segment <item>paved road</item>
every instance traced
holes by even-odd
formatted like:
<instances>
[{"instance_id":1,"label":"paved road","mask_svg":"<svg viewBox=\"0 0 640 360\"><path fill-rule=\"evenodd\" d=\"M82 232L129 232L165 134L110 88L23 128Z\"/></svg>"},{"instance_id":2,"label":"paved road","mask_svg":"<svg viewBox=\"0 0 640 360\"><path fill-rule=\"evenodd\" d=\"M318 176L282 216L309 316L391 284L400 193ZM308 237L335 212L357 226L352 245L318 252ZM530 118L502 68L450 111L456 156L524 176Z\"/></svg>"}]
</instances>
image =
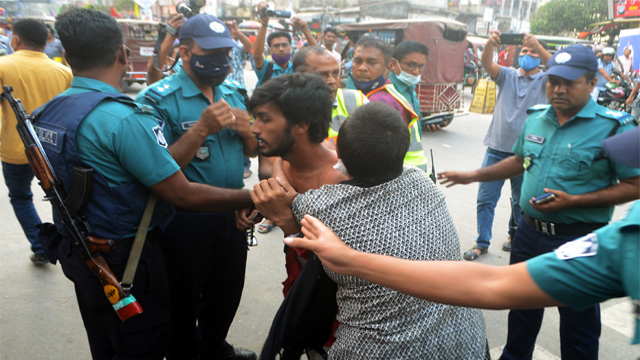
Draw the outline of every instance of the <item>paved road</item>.
<instances>
[{"instance_id":1,"label":"paved road","mask_svg":"<svg viewBox=\"0 0 640 360\"><path fill-rule=\"evenodd\" d=\"M64 276L60 267L51 265L36 267L29 262L29 246L11 209L6 191L0 192L0 212L2 239L0 250L0 276L3 285L0 291L0 360L44 359L49 360L91 359L75 298L73 286ZM251 248L248 259L246 283L243 299L228 338L235 345L259 352L268 332L270 322L282 299L281 282L285 277L282 232L276 228L268 234L258 234L259 246ZM433 149L437 171L476 168L481 164L484 150L482 141L491 119L490 115L471 114L458 117L442 132L426 135L425 143ZM630 302L622 299L605 302L602 306L603 326L600 359L632 359L640 356L640 349L629 345L633 322ZM475 208L477 184L443 189L459 235L463 252L472 246L476 235ZM480 258L479 262L496 265L507 265L509 255L499 248L506 237L506 226L509 214L508 193L506 185L497 209L493 232L495 241L488 254ZM558 318L556 309L548 308L533 359L559 359ZM506 325L507 311L484 311L492 357L497 358L506 338ZM43 194L34 183L36 206L43 220L51 222L51 209L47 202L42 201ZM620 218L628 207L623 206L615 210L614 218ZM258 181L255 174L245 182L248 188ZM251 72L246 71L249 87L256 82ZM467 109L472 99L467 92L465 100ZM257 162L253 160L253 173L257 174Z\"/></svg>"}]
</instances>

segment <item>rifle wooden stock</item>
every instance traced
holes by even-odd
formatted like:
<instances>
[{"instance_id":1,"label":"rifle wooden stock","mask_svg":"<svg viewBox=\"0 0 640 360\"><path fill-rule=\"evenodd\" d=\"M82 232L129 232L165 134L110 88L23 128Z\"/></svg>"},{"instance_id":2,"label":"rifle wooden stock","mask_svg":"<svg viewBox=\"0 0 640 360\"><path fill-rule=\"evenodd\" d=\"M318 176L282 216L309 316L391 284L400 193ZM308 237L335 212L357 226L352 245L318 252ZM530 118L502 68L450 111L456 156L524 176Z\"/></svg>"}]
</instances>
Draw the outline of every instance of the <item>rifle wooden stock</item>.
<instances>
[{"instance_id":1,"label":"rifle wooden stock","mask_svg":"<svg viewBox=\"0 0 640 360\"><path fill-rule=\"evenodd\" d=\"M14 99L11 93L12 87L4 86L0 97L0 101L7 100L10 104L17 118L17 130L25 147L25 151L30 165L35 175L72 241L75 251L89 269L99 281L107 298L122 321L132 316L142 313L142 309L134 297L124 290L104 259L98 252L111 252L115 247L115 241L107 239L99 239L89 236L89 227L83 217L70 212L65 202L65 190L55 173L34 130L29 117L19 99Z\"/></svg>"}]
</instances>

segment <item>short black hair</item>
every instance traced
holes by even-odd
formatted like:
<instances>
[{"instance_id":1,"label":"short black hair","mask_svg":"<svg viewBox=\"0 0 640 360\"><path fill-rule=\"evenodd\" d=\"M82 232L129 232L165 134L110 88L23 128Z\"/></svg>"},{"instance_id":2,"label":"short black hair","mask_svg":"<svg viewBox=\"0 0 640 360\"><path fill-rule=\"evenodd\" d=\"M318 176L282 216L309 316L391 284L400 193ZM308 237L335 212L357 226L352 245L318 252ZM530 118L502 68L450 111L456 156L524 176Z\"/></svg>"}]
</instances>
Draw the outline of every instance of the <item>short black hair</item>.
<instances>
[{"instance_id":1,"label":"short black hair","mask_svg":"<svg viewBox=\"0 0 640 360\"><path fill-rule=\"evenodd\" d=\"M325 35L329 32L332 32L337 38L338 34L338 33L336 29L332 27L326 27L323 31L323 35Z\"/></svg>"},{"instance_id":2,"label":"short black hair","mask_svg":"<svg viewBox=\"0 0 640 360\"><path fill-rule=\"evenodd\" d=\"M259 106L273 102L282 112L289 126L305 123L309 124L308 135L311 142L320 143L328 136L328 131L331 119L333 96L331 91L320 76L313 74L288 74L275 77L264 83L254 91L246 107L251 114Z\"/></svg>"},{"instance_id":3,"label":"short black hair","mask_svg":"<svg viewBox=\"0 0 640 360\"><path fill-rule=\"evenodd\" d=\"M292 68L294 72L301 72L305 70L307 58L310 53L318 55L327 54L331 55L327 50L319 46L309 46L301 49L297 51L293 57L292 62Z\"/></svg>"},{"instance_id":4,"label":"short black hair","mask_svg":"<svg viewBox=\"0 0 640 360\"><path fill-rule=\"evenodd\" d=\"M388 45L381 40L376 38L372 36L365 36L360 38L356 44L355 49L359 47L371 47L379 49L382 53L385 60L385 64L388 64L391 59L392 55L391 51Z\"/></svg>"},{"instance_id":5,"label":"short black hair","mask_svg":"<svg viewBox=\"0 0 640 360\"><path fill-rule=\"evenodd\" d=\"M270 48L271 46L271 44L274 38L282 37L286 37L287 38L289 43L291 43L292 39L290 34L286 32L280 31L276 31L278 32L272 32L267 38L267 43Z\"/></svg>"},{"instance_id":6,"label":"short black hair","mask_svg":"<svg viewBox=\"0 0 640 360\"><path fill-rule=\"evenodd\" d=\"M379 102L372 102L356 109L345 121L340 128L337 140L337 147L339 155L348 172L354 179L368 182L381 183L394 179L402 173L404 159L410 144L410 133L399 112L387 104Z\"/></svg>"},{"instance_id":7,"label":"short black hair","mask_svg":"<svg viewBox=\"0 0 640 360\"><path fill-rule=\"evenodd\" d=\"M48 30L45 25L41 21L34 19L21 19L13 24L13 33L20 37L21 41L27 46L40 49L45 47L48 37Z\"/></svg>"},{"instance_id":8,"label":"short black hair","mask_svg":"<svg viewBox=\"0 0 640 360\"><path fill-rule=\"evenodd\" d=\"M429 51L427 47L423 44L419 42L409 40L402 43L395 47L393 53L393 57L399 61L403 60L407 56L412 53L419 53L423 54L428 57Z\"/></svg>"},{"instance_id":9,"label":"short black hair","mask_svg":"<svg viewBox=\"0 0 640 360\"><path fill-rule=\"evenodd\" d=\"M65 51L67 61L73 70L83 71L103 67L111 66L115 62L118 48L124 44L123 30L114 18L104 13L93 9L75 8L56 16L55 27Z\"/></svg>"}]
</instances>

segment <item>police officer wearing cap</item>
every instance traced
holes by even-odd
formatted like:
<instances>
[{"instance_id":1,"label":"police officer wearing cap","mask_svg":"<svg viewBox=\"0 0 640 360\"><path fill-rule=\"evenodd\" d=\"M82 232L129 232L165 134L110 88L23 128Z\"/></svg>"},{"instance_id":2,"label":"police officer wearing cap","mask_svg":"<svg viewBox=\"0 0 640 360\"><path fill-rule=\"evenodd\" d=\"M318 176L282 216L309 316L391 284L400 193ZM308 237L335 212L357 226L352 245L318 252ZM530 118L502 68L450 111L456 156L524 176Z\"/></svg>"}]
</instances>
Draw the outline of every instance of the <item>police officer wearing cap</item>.
<instances>
[{"instance_id":1,"label":"police officer wearing cap","mask_svg":"<svg viewBox=\"0 0 640 360\"><path fill-rule=\"evenodd\" d=\"M245 98L240 85L225 79L230 72L230 50L237 46L225 25L216 16L200 14L186 20L180 29L180 41L179 52L184 66L173 75L153 84L140 92L136 100L152 106L160 119L166 120L165 134L172 155L181 166L187 178L191 181L233 189L243 189L243 156L256 156L257 142L250 132L250 119L245 107ZM256 355L249 351L236 349L225 340L239 304L244 284L247 249L246 234L236 228L234 212L199 213L178 209L176 216L164 232L164 247L169 277L172 305L168 359L255 359ZM191 131L194 125L203 121L212 124L210 133Z\"/></svg>"},{"instance_id":2,"label":"police officer wearing cap","mask_svg":"<svg viewBox=\"0 0 640 360\"><path fill-rule=\"evenodd\" d=\"M159 229L170 221L174 213L168 204L197 211L225 211L252 205L247 190L223 189L187 181L179 165L172 157L162 132L163 122L154 117L151 107L135 103L127 96L121 94L123 77L128 69L129 51L123 42L123 30L113 17L96 10L76 8L60 14L56 19L56 27L74 75L70 88L34 112L42 144L52 166L68 193L72 187L71 175L76 165L93 168L94 172L90 195L82 214L90 225L92 237L116 240L116 250L100 252L117 278L121 279L131 251L134 237L151 193L155 194L158 198L135 273L131 292L142 308L142 312L124 321L119 319L97 278L93 275L73 245L59 218L55 217L55 226L43 226L40 239L46 238L50 257L57 257L67 278L73 282L93 359L164 359L170 310L168 286L164 258L159 245ZM207 130L211 126L203 122L194 125L194 132ZM195 151L197 146L185 144L185 149Z\"/></svg>"},{"instance_id":3,"label":"police officer wearing cap","mask_svg":"<svg viewBox=\"0 0 640 360\"><path fill-rule=\"evenodd\" d=\"M520 204L524 212L513 240L510 264L518 263L555 249L568 241L587 234L609 222L615 205L637 199L640 195L640 170L610 161L602 149L601 142L608 137L630 130L636 126L632 117L628 114L610 110L598 105L591 99L590 94L596 83L597 59L591 50L581 45L573 45L556 53L547 64L547 95L550 105L537 105L531 108L520 135L513 148L514 155L488 167L469 172L449 171L440 174L441 183L449 186L474 182L501 180L524 174ZM561 351L563 359L598 359L598 342L601 327L599 305L577 312L567 307L559 307L561 326ZM531 359L543 315L543 309L509 311L508 339L500 359ZM533 199L545 194L553 194L548 202L536 203Z\"/></svg>"}]
</instances>

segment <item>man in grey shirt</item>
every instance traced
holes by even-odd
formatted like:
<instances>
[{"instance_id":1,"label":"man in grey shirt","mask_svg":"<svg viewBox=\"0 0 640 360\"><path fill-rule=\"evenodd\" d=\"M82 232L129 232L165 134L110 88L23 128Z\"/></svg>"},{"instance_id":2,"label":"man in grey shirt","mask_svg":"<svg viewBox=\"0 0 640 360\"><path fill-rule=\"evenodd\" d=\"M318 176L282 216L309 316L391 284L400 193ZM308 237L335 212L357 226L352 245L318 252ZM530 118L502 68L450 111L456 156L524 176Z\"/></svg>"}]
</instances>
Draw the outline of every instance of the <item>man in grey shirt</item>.
<instances>
[{"instance_id":1,"label":"man in grey shirt","mask_svg":"<svg viewBox=\"0 0 640 360\"><path fill-rule=\"evenodd\" d=\"M484 68L496 83L499 89L495 106L494 115L484 141L487 148L483 162L482 167L489 166L513 155L512 148L521 131L522 127L527 116L527 109L536 104L547 104L547 99L545 91L547 78L539 68L540 64L546 64L551 55L546 49L546 44L541 43L532 35L525 35L518 59L520 65L519 69L501 66L493 61L493 53L500 45L500 32L496 31L491 35L486 44L481 59ZM490 244L495 208L499 199L504 181L480 182L477 199L477 227L478 235L475 246L463 254L464 260L474 260L479 256L486 253ZM509 239L503 245L503 250L510 251L511 247L511 239L520 218L521 211L518 205L522 180L522 175L511 179L511 194L512 212L509 224Z\"/></svg>"}]
</instances>

